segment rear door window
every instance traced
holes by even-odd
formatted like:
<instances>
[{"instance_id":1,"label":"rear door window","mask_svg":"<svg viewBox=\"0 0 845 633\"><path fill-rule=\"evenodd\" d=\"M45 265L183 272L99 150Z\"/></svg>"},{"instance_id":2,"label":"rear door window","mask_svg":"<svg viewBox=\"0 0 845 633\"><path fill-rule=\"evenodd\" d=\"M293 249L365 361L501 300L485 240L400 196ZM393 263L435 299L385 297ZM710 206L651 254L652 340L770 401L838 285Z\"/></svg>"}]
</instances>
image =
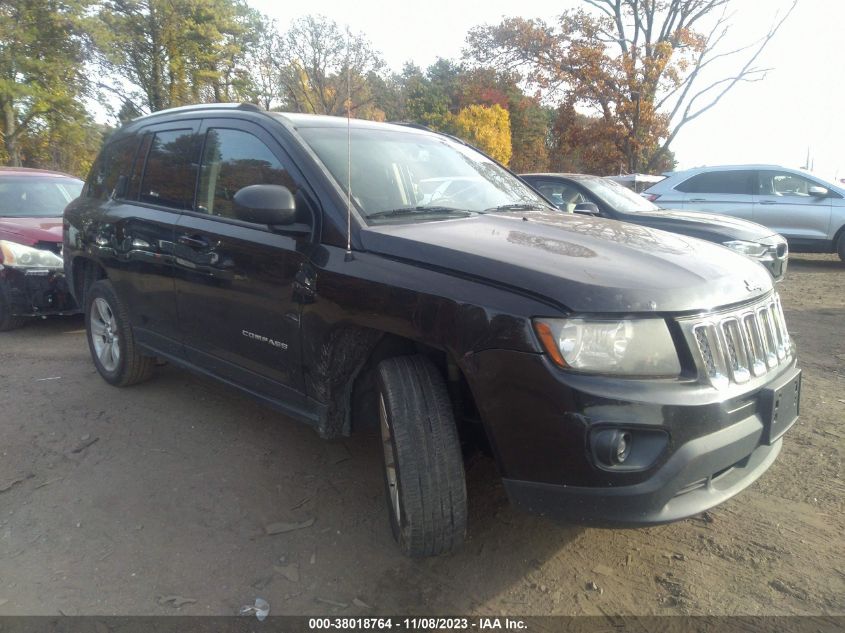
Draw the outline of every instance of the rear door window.
<instances>
[{"instance_id":1,"label":"rear door window","mask_svg":"<svg viewBox=\"0 0 845 633\"><path fill-rule=\"evenodd\" d=\"M749 195L753 193L754 172L750 170L732 170L728 171L715 171L702 173L690 178L676 186L677 190L688 193L728 194Z\"/></svg>"},{"instance_id":2,"label":"rear door window","mask_svg":"<svg viewBox=\"0 0 845 633\"><path fill-rule=\"evenodd\" d=\"M150 144L140 189L139 201L182 210L192 209L197 172L197 149L196 136L192 128L157 131L153 133Z\"/></svg>"}]
</instances>

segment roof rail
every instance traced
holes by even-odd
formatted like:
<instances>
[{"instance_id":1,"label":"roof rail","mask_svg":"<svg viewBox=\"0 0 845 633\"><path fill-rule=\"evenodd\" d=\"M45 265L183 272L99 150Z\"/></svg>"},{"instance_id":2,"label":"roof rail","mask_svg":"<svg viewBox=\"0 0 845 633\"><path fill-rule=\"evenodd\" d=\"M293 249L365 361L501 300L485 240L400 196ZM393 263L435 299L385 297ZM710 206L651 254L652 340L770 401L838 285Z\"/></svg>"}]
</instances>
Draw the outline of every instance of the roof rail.
<instances>
[{"instance_id":1,"label":"roof rail","mask_svg":"<svg viewBox=\"0 0 845 633\"><path fill-rule=\"evenodd\" d=\"M212 109L246 110L258 112L266 111L259 105L252 103L202 103L176 107L157 111L152 113L135 118L134 121L141 120L160 115L165 114L206 110Z\"/></svg>"},{"instance_id":2,"label":"roof rail","mask_svg":"<svg viewBox=\"0 0 845 633\"><path fill-rule=\"evenodd\" d=\"M389 121L390 124L403 126L411 128L423 130L433 132L437 132L426 125L414 122L402 121Z\"/></svg>"}]
</instances>

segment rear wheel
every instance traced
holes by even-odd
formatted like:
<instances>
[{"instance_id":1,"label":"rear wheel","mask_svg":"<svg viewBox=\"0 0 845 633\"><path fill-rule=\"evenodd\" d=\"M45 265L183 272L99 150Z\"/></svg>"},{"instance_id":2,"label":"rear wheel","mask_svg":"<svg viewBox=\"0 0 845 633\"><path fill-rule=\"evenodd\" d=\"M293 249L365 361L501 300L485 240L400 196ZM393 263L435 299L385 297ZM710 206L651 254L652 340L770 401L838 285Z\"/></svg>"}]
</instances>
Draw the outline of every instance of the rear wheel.
<instances>
[{"instance_id":1,"label":"rear wheel","mask_svg":"<svg viewBox=\"0 0 845 633\"><path fill-rule=\"evenodd\" d=\"M377 400L388 511L394 537L404 553L413 557L434 556L451 551L463 542L466 530L467 508L464 472L459 440L452 409L445 383L433 363L425 357L418 355L392 358L382 361L377 370Z\"/></svg>"},{"instance_id":2,"label":"rear wheel","mask_svg":"<svg viewBox=\"0 0 845 633\"><path fill-rule=\"evenodd\" d=\"M155 357L140 355L136 345L126 309L118 299L109 280L100 280L91 285L85 294L86 303L85 310L86 329L89 346L95 366L102 377L111 384L117 386L128 386L147 380L152 374L155 364Z\"/></svg>"},{"instance_id":3,"label":"rear wheel","mask_svg":"<svg viewBox=\"0 0 845 633\"><path fill-rule=\"evenodd\" d=\"M9 300L8 293L5 282L0 282L0 331L7 331L21 327L26 321L25 317L20 317L12 315L11 301Z\"/></svg>"}]
</instances>

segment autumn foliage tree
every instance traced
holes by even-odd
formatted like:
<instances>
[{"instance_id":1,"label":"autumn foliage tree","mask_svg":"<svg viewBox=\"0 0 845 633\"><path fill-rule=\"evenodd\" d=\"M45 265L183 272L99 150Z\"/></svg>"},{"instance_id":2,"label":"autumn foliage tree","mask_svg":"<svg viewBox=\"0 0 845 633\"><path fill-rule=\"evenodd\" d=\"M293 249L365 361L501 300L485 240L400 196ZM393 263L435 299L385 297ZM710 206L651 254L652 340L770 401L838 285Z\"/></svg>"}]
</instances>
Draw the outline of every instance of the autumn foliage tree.
<instances>
[{"instance_id":1,"label":"autumn foliage tree","mask_svg":"<svg viewBox=\"0 0 845 633\"><path fill-rule=\"evenodd\" d=\"M522 73L527 82L566 103L601 118L587 129L614 147L625 169L632 172L656 170L666 165L670 144L684 126L711 108L737 83L761 80L767 69L755 66L756 60L792 10L780 17L757 43L726 51L721 46L729 29L728 8L732 0L583 0L590 10L575 9L564 12L555 26L538 19L508 18L496 26L473 28L468 37L467 57L480 64ZM702 81L705 69L717 60L737 59L736 72L708 83Z\"/></svg>"},{"instance_id":2,"label":"autumn foliage tree","mask_svg":"<svg viewBox=\"0 0 845 633\"><path fill-rule=\"evenodd\" d=\"M0 2L0 162L15 165L43 165L61 169L68 166L56 153L44 152L44 140L49 137L85 136L91 129L93 123L88 116L82 102L90 87L83 66L89 52L85 26L85 13L90 3L84 0L17 0L13 2ZM39 159L49 155L50 159L46 164ZM87 157L79 156L84 163Z\"/></svg>"},{"instance_id":3,"label":"autumn foliage tree","mask_svg":"<svg viewBox=\"0 0 845 633\"><path fill-rule=\"evenodd\" d=\"M674 166L670 145L683 126L712 108L738 82L761 80L767 70L754 64L787 16L776 18L771 29L756 43L725 51L731 0L581 0L581 7L567 11L553 24L518 17L469 31L464 60L439 59L424 69L409 61L399 72L391 72L364 33L351 33L323 15L301 17L284 27L249 7L248 0L0 0L0 163L55 167L83 173L104 133L88 112L107 110L120 124L147 112L200 102L247 101L272 109L382 120L414 122L467 139L519 172L559 170L606 174L624 171L662 171ZM735 73L708 78L717 63L736 60Z\"/></svg>"},{"instance_id":4,"label":"autumn foliage tree","mask_svg":"<svg viewBox=\"0 0 845 633\"><path fill-rule=\"evenodd\" d=\"M473 104L462 109L456 114L448 117L446 126L448 130L456 136L478 147L498 161L506 165L510 162L512 152L510 119L509 112L498 104L488 106Z\"/></svg>"}]
</instances>

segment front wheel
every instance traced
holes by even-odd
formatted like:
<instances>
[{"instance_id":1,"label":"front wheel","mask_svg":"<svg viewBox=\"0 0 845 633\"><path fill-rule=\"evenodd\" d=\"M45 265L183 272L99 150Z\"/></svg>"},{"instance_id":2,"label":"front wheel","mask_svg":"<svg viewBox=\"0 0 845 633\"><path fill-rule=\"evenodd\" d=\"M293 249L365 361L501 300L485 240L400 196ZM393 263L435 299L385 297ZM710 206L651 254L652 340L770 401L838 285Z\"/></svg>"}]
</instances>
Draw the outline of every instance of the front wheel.
<instances>
[{"instance_id":1,"label":"front wheel","mask_svg":"<svg viewBox=\"0 0 845 633\"><path fill-rule=\"evenodd\" d=\"M152 374L155 363L155 357L141 355L137 349L126 309L118 299L109 280L100 280L91 285L86 294L85 318L87 337L92 358L99 373L106 381L115 386L128 386L147 380Z\"/></svg>"},{"instance_id":2,"label":"front wheel","mask_svg":"<svg viewBox=\"0 0 845 633\"><path fill-rule=\"evenodd\" d=\"M837 250L839 258L845 263L845 230L843 230L838 240L837 245Z\"/></svg>"},{"instance_id":3,"label":"front wheel","mask_svg":"<svg viewBox=\"0 0 845 633\"><path fill-rule=\"evenodd\" d=\"M414 557L434 556L451 551L461 544L466 533L467 507L465 480L460 444L451 404L443 378L429 358L418 355L392 358L382 361L377 370L377 400L388 511L393 535L404 554Z\"/></svg>"}]
</instances>

